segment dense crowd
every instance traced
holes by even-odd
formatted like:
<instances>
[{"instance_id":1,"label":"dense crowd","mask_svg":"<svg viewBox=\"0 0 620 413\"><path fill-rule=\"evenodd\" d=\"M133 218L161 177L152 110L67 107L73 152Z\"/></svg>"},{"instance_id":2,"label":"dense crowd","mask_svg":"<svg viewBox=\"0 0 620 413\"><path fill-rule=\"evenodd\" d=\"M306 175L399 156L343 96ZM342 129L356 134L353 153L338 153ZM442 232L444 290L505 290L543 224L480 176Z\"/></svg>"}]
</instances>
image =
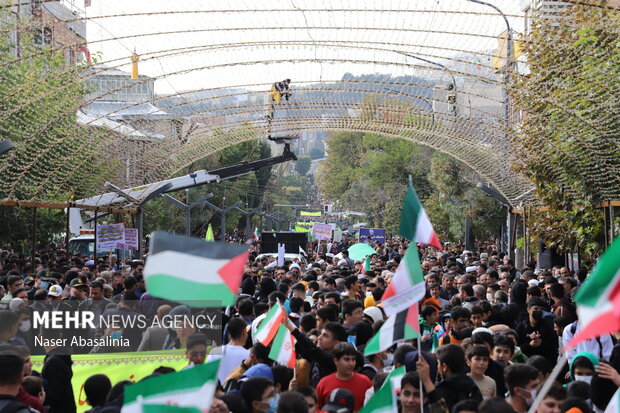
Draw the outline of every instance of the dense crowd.
<instances>
[{"instance_id":1,"label":"dense crowd","mask_svg":"<svg viewBox=\"0 0 620 413\"><path fill-rule=\"evenodd\" d=\"M92 311L103 315L118 314L160 321L168 316L196 314L197 310L150 296L142 274L144 260L118 260L114 257L68 257L61 247L41 251L34 262L13 255L8 245L2 253L0 265L0 413L33 411L53 413L76 412L72 384L72 354L181 349L186 353L188 368L221 358L217 390L210 412L356 412L365 405L394 369L405 366L406 373L398 382L398 412L408 412L432 412L526 412L572 337L581 329L572 297L592 270L589 262L575 273L564 266L537 270L532 264L520 269L491 242L478 242L471 252L455 245L442 251L417 245L426 284L426 297L419 303L420 349L416 340L401 341L384 351L364 357L364 348L386 320L381 298L407 249L417 247L395 237L381 244L368 241L376 252L368 263L351 259L347 251L351 241L310 243L298 259L277 266L277 255L258 258L261 244L253 243L235 306L222 309L217 339L213 341L213 332L185 326L159 326L128 330L112 325L90 333L95 338L126 339L128 344L121 349L113 340L62 346L54 344L59 330L35 331L32 320L35 312ZM603 411L620 383L620 347L613 336L607 335L583 342L566 353L568 362L536 410L540 413ZM256 332L271 307L283 305L287 312L284 323L296 340L296 368L275 364L269 357L270 349L256 340ZM83 385L91 412L120 412L126 381L111 383L104 371L93 375ZM46 355L41 371L32 371L31 353ZM162 366L149 377L169 373L172 369ZM37 347L35 342L43 336L50 341Z\"/></svg>"}]
</instances>

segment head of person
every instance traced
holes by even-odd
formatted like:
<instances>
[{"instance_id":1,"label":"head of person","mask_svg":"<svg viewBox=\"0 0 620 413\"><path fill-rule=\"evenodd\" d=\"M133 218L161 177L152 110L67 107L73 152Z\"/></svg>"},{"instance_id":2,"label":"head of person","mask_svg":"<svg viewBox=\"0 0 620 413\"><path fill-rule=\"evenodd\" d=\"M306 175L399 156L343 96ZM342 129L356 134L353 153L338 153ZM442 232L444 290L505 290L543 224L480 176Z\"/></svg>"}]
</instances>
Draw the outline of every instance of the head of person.
<instances>
[{"instance_id":1,"label":"head of person","mask_svg":"<svg viewBox=\"0 0 620 413\"><path fill-rule=\"evenodd\" d=\"M89 377L84 383L84 390L86 397L86 402L91 406L95 407L100 406L104 406L106 401L107 396L111 389L112 385L108 377L103 374L96 374Z\"/></svg>"},{"instance_id":2,"label":"head of person","mask_svg":"<svg viewBox=\"0 0 620 413\"><path fill-rule=\"evenodd\" d=\"M402 413L416 413L421 411L420 388L420 379L418 374L416 371L412 371L405 374L401 380L401 387L400 396L402 407ZM424 403L427 403L426 391L424 394Z\"/></svg>"},{"instance_id":3,"label":"head of person","mask_svg":"<svg viewBox=\"0 0 620 413\"><path fill-rule=\"evenodd\" d=\"M537 408L537 413L561 413L560 407L562 403L567 397L567 392L565 387L556 382L554 382L549 389L546 395L542 400Z\"/></svg>"},{"instance_id":4,"label":"head of person","mask_svg":"<svg viewBox=\"0 0 620 413\"><path fill-rule=\"evenodd\" d=\"M544 300L540 297L533 297L527 301L527 311L529 315L530 324L534 324L542 320L543 316L543 312L545 305Z\"/></svg>"},{"instance_id":5,"label":"head of person","mask_svg":"<svg viewBox=\"0 0 620 413\"><path fill-rule=\"evenodd\" d=\"M277 413L308 413L309 409L308 404L304 395L298 392L294 391L290 391L282 394L279 398L277 409Z\"/></svg>"},{"instance_id":6,"label":"head of person","mask_svg":"<svg viewBox=\"0 0 620 413\"><path fill-rule=\"evenodd\" d=\"M539 355L533 355L527 359L527 364L534 366L539 372L539 378L541 383L545 381L551 372L552 370L552 366L546 358Z\"/></svg>"},{"instance_id":7,"label":"head of person","mask_svg":"<svg viewBox=\"0 0 620 413\"><path fill-rule=\"evenodd\" d=\"M325 351L332 351L339 342L343 342L347 340L347 335L346 330L343 325L335 322L327 322L323 328L318 338L317 346Z\"/></svg>"},{"instance_id":8,"label":"head of person","mask_svg":"<svg viewBox=\"0 0 620 413\"><path fill-rule=\"evenodd\" d=\"M583 351L575 354L571 363L570 364L570 378L574 381L583 381L589 384L591 384L592 379L595 374L595 369L600 363L596 356L592 353L587 351Z\"/></svg>"},{"instance_id":9,"label":"head of person","mask_svg":"<svg viewBox=\"0 0 620 413\"><path fill-rule=\"evenodd\" d=\"M326 403L321 410L322 412L335 413L352 413L355 407L355 401L353 393L349 390L344 388L335 388L330 394Z\"/></svg>"},{"instance_id":10,"label":"head of person","mask_svg":"<svg viewBox=\"0 0 620 413\"><path fill-rule=\"evenodd\" d=\"M457 332L458 332L464 328L469 327L470 324L471 314L470 310L464 307L460 306L456 306L451 309L452 329Z\"/></svg>"},{"instance_id":11,"label":"head of person","mask_svg":"<svg viewBox=\"0 0 620 413\"><path fill-rule=\"evenodd\" d=\"M490 354L489 350L486 346L482 345L474 345L467 353L467 364L473 376L483 376L487 369L489 364Z\"/></svg>"},{"instance_id":12,"label":"head of person","mask_svg":"<svg viewBox=\"0 0 620 413\"><path fill-rule=\"evenodd\" d=\"M278 401L276 397L275 387L272 380L265 377L253 377L243 382L241 389L241 395L248 409L248 412L255 413L265 413L269 411L274 411L277 409Z\"/></svg>"},{"instance_id":13,"label":"head of person","mask_svg":"<svg viewBox=\"0 0 620 413\"><path fill-rule=\"evenodd\" d=\"M471 315L470 319L471 323L474 328L481 327L482 327L483 323L484 312L481 306L477 305L474 305L471 310Z\"/></svg>"},{"instance_id":14,"label":"head of person","mask_svg":"<svg viewBox=\"0 0 620 413\"><path fill-rule=\"evenodd\" d=\"M425 305L420 311L420 315L428 325L433 325L438 322L439 314L439 312L436 307L435 307L431 305Z\"/></svg>"},{"instance_id":15,"label":"head of person","mask_svg":"<svg viewBox=\"0 0 620 413\"><path fill-rule=\"evenodd\" d=\"M510 362L514 356L515 347L515 343L512 338L511 338L506 335L500 334L494 336L493 357L494 360L505 366L507 366Z\"/></svg>"},{"instance_id":16,"label":"head of person","mask_svg":"<svg viewBox=\"0 0 620 413\"><path fill-rule=\"evenodd\" d=\"M297 391L303 395L307 403L308 407L308 413L318 413L318 404L317 406L318 398L316 392L313 388L309 386L305 386L298 389Z\"/></svg>"},{"instance_id":17,"label":"head of person","mask_svg":"<svg viewBox=\"0 0 620 413\"><path fill-rule=\"evenodd\" d=\"M351 343L344 342L340 342L334 347L333 354L333 360L336 367L337 373L339 376L348 378L352 376L355 370L357 359L357 352Z\"/></svg>"},{"instance_id":18,"label":"head of person","mask_svg":"<svg viewBox=\"0 0 620 413\"><path fill-rule=\"evenodd\" d=\"M442 376L444 378L450 377L451 375L464 373L466 365L465 360L465 356L463 348L455 344L448 344L443 346L442 346L437 350L438 362L438 371Z\"/></svg>"},{"instance_id":19,"label":"head of person","mask_svg":"<svg viewBox=\"0 0 620 413\"><path fill-rule=\"evenodd\" d=\"M23 357L18 354L15 348L15 346L8 345L0 345L0 386L4 389L3 393L12 396L16 396L20 387L23 375L24 361Z\"/></svg>"},{"instance_id":20,"label":"head of person","mask_svg":"<svg viewBox=\"0 0 620 413\"><path fill-rule=\"evenodd\" d=\"M538 387L540 383L538 374L538 370L534 367L526 364L514 364L507 367L504 372L505 383L511 397L518 397L522 399L527 406L531 406L537 394Z\"/></svg>"},{"instance_id":21,"label":"head of person","mask_svg":"<svg viewBox=\"0 0 620 413\"><path fill-rule=\"evenodd\" d=\"M200 333L194 333L188 337L187 342L187 346L186 355L189 362L195 365L199 365L204 364L207 352L207 338L204 334Z\"/></svg>"},{"instance_id":22,"label":"head of person","mask_svg":"<svg viewBox=\"0 0 620 413\"><path fill-rule=\"evenodd\" d=\"M233 317L235 318L230 319L228 323L228 333L230 340L239 343L246 343L248 335L247 326L246 322L238 317Z\"/></svg>"},{"instance_id":23,"label":"head of person","mask_svg":"<svg viewBox=\"0 0 620 413\"><path fill-rule=\"evenodd\" d=\"M351 325L355 323L359 322L363 320L363 305L359 300L348 299L342 302L342 310L343 318L345 325Z\"/></svg>"},{"instance_id":24,"label":"head of person","mask_svg":"<svg viewBox=\"0 0 620 413\"><path fill-rule=\"evenodd\" d=\"M478 407L477 413L486 413L509 412L514 412L513 408L507 402L504 398L495 397L483 400Z\"/></svg>"},{"instance_id":25,"label":"head of person","mask_svg":"<svg viewBox=\"0 0 620 413\"><path fill-rule=\"evenodd\" d=\"M478 402L470 399L465 399L467 400L462 400L455 404L453 408L451 413L478 413Z\"/></svg>"},{"instance_id":26,"label":"head of person","mask_svg":"<svg viewBox=\"0 0 620 413\"><path fill-rule=\"evenodd\" d=\"M7 310L0 310L0 336L8 339L15 336L17 332L19 324L19 315L15 312Z\"/></svg>"}]
</instances>

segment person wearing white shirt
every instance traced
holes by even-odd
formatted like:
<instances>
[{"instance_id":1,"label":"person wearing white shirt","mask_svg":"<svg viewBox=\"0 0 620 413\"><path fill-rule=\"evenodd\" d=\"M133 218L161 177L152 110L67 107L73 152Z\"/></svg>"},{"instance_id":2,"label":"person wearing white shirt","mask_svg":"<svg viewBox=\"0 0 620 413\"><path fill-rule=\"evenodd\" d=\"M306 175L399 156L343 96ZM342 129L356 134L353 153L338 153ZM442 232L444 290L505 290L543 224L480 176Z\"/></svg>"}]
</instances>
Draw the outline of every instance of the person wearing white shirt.
<instances>
[{"instance_id":1,"label":"person wearing white shirt","mask_svg":"<svg viewBox=\"0 0 620 413\"><path fill-rule=\"evenodd\" d=\"M567 351L566 354L569 363L571 363L575 354L579 352L586 351L593 353L598 359L608 361L610 357L614 345L609 334L605 334L600 337L587 340L581 342L575 347ZM579 332L581 327L579 321L575 321L564 328L562 339L563 348L566 348L567 345L575 335Z\"/></svg>"},{"instance_id":2,"label":"person wearing white shirt","mask_svg":"<svg viewBox=\"0 0 620 413\"><path fill-rule=\"evenodd\" d=\"M229 344L219 347L213 348L206 361L210 362L221 359L221 363L218 373L218 379L223 386L226 378L234 368L240 365L242 361L249 357L250 351L243 347L246 343L248 336L247 326L245 321L239 318L232 318L228 324L228 333L230 340Z\"/></svg>"}]
</instances>

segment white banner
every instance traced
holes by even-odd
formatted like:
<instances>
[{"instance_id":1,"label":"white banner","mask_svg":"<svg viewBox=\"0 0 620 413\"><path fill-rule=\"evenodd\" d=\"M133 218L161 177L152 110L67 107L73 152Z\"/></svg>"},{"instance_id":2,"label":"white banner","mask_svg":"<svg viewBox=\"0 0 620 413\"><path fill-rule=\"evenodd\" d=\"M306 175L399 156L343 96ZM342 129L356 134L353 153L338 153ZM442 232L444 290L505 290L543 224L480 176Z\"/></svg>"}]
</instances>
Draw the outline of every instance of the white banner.
<instances>
[{"instance_id":1,"label":"white banner","mask_svg":"<svg viewBox=\"0 0 620 413\"><path fill-rule=\"evenodd\" d=\"M119 244L123 247L125 243L125 235L124 224L121 223L119 224L97 225L96 230L96 234L97 244L96 246L97 250L109 250L117 248Z\"/></svg>"},{"instance_id":2,"label":"white banner","mask_svg":"<svg viewBox=\"0 0 620 413\"><path fill-rule=\"evenodd\" d=\"M125 228L125 238L124 247L122 248L129 250L138 250L138 229L129 228ZM121 248L120 246L117 248Z\"/></svg>"},{"instance_id":3,"label":"white banner","mask_svg":"<svg viewBox=\"0 0 620 413\"><path fill-rule=\"evenodd\" d=\"M278 266L282 266L284 265L285 257L285 244L281 243L278 243L278 257L277 264Z\"/></svg>"},{"instance_id":4,"label":"white banner","mask_svg":"<svg viewBox=\"0 0 620 413\"><path fill-rule=\"evenodd\" d=\"M332 230L333 229L332 224L330 224L314 223L312 230L312 233L316 239L321 240L331 240Z\"/></svg>"}]
</instances>

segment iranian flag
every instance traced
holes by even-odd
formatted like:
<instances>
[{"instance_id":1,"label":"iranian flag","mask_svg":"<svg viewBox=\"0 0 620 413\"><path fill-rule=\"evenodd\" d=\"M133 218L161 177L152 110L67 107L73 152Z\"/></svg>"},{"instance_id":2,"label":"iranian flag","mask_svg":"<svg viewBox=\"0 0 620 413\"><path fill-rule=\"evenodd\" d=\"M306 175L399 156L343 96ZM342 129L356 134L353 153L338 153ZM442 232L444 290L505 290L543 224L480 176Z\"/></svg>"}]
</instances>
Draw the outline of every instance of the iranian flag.
<instances>
[{"instance_id":1,"label":"iranian flag","mask_svg":"<svg viewBox=\"0 0 620 413\"><path fill-rule=\"evenodd\" d=\"M426 290L423 274L416 246L412 243L407 250L405 255L392 278L381 299L384 310L388 316L390 316L406 310L415 304L425 296Z\"/></svg>"},{"instance_id":2,"label":"iranian flag","mask_svg":"<svg viewBox=\"0 0 620 413\"><path fill-rule=\"evenodd\" d=\"M244 245L237 245L218 242L208 242L198 238L170 234L161 231L157 231L152 234L150 244L150 252L144 270L144 276L148 292L153 296L194 307L206 307L205 301L217 301L219 306L225 306L234 305L243 274L248 255L248 247Z\"/></svg>"},{"instance_id":3,"label":"iranian flag","mask_svg":"<svg viewBox=\"0 0 620 413\"><path fill-rule=\"evenodd\" d=\"M409 308L393 315L388 318L374 337L368 343L365 348L364 354L369 355L384 351L391 347L395 343L402 341L420 337L419 330L419 315L418 304L416 303Z\"/></svg>"},{"instance_id":4,"label":"iranian flag","mask_svg":"<svg viewBox=\"0 0 620 413\"><path fill-rule=\"evenodd\" d=\"M406 195L401 216L399 234L413 242L415 242L432 245L442 250L441 244L421 203L411 184Z\"/></svg>"},{"instance_id":5,"label":"iranian flag","mask_svg":"<svg viewBox=\"0 0 620 413\"><path fill-rule=\"evenodd\" d=\"M255 230L253 236L254 241L259 241L260 237L260 235L259 231L257 227L255 227Z\"/></svg>"},{"instance_id":6,"label":"iranian flag","mask_svg":"<svg viewBox=\"0 0 620 413\"><path fill-rule=\"evenodd\" d=\"M254 342L259 342L265 346L268 346L275 337L282 322L286 316L286 312L281 305L275 304L272 307L265 317L260 323L253 338Z\"/></svg>"},{"instance_id":7,"label":"iranian flag","mask_svg":"<svg viewBox=\"0 0 620 413\"><path fill-rule=\"evenodd\" d=\"M277 362L281 365L287 366L291 368L295 368L296 363L295 338L283 324L281 324L273 341L269 355L269 358Z\"/></svg>"},{"instance_id":8,"label":"iranian flag","mask_svg":"<svg viewBox=\"0 0 620 413\"><path fill-rule=\"evenodd\" d=\"M370 399L358 413L390 413L397 412L398 410L396 398L396 391L393 387L393 380L386 378L386 379L383 385Z\"/></svg>"},{"instance_id":9,"label":"iranian flag","mask_svg":"<svg viewBox=\"0 0 620 413\"><path fill-rule=\"evenodd\" d=\"M163 410L151 410L154 409L162 409L157 405L166 405L209 410L217 384L217 375L220 364L220 359L210 363L200 365L178 372L153 377L125 387L124 394L124 401L121 413L161 412Z\"/></svg>"},{"instance_id":10,"label":"iranian flag","mask_svg":"<svg viewBox=\"0 0 620 413\"><path fill-rule=\"evenodd\" d=\"M620 331L620 237L618 237L600 259L592 273L578 291L575 297L580 326L578 332L567 345L567 349L573 348L581 342L606 334Z\"/></svg>"}]
</instances>

